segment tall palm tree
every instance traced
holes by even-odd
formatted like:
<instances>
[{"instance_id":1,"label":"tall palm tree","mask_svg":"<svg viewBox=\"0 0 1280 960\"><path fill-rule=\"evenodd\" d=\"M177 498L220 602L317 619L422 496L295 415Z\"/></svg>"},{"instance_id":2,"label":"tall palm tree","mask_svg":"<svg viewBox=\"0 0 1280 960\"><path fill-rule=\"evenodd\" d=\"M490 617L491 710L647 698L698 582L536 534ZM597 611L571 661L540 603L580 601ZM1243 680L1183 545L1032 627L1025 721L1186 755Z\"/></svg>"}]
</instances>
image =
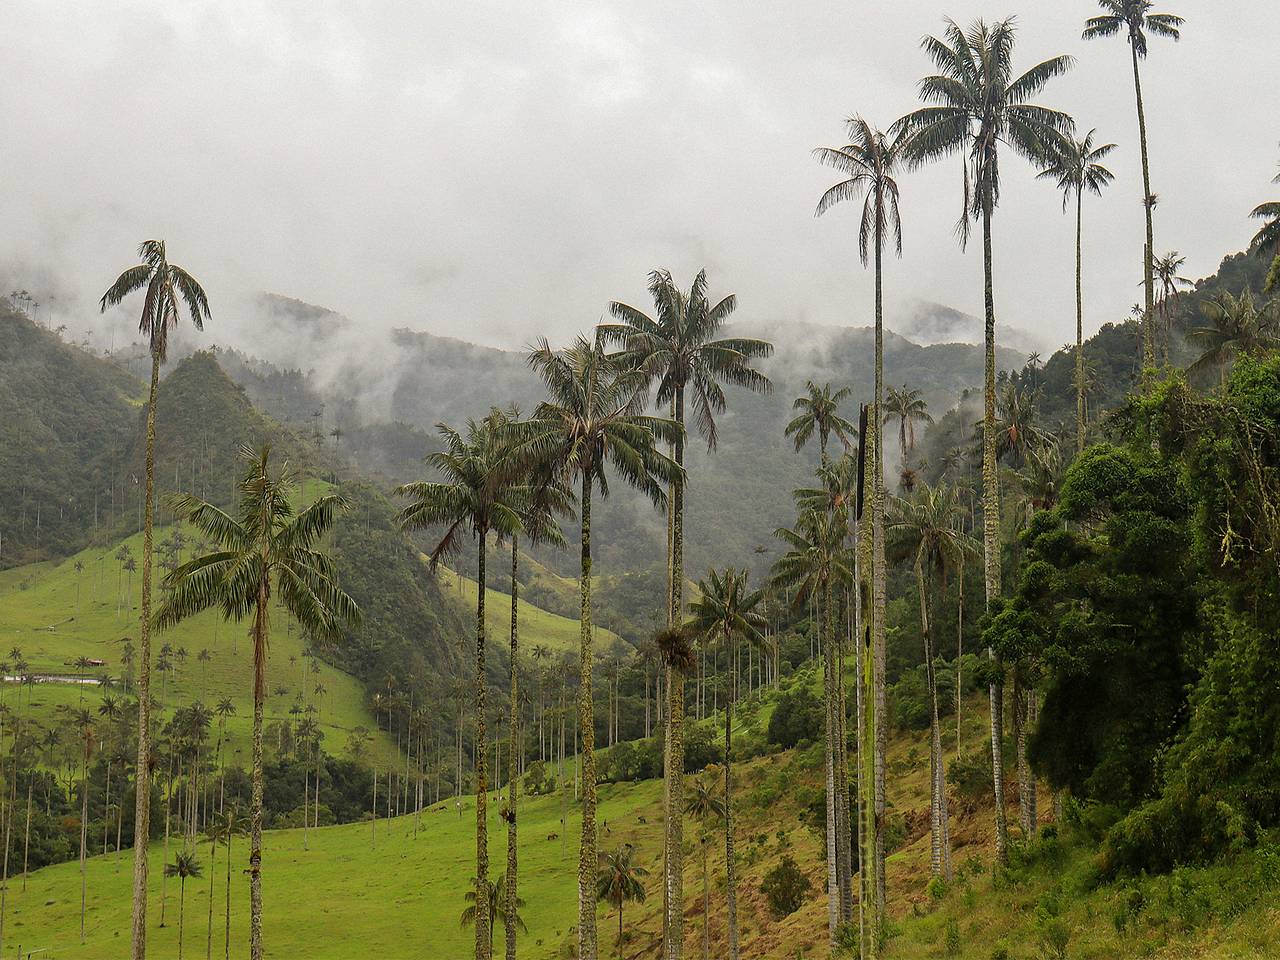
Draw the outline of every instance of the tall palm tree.
<instances>
[{"instance_id":1,"label":"tall palm tree","mask_svg":"<svg viewBox=\"0 0 1280 960\"><path fill-rule=\"evenodd\" d=\"M920 390L909 388L905 383L901 389L889 387L882 423L887 424L893 419L899 420L899 440L901 456L904 462L915 446L915 426L916 422L933 423L933 417L928 413L927 404Z\"/></svg>"},{"instance_id":2,"label":"tall palm tree","mask_svg":"<svg viewBox=\"0 0 1280 960\"><path fill-rule=\"evenodd\" d=\"M1084 386L1082 259L1083 197L1086 192L1099 196L1115 176L1101 162L1116 148L1115 144L1095 144L1096 129L1091 129L1084 138L1067 138L1039 176L1043 179L1053 179L1063 194L1064 212L1074 198L1076 209L1076 346L1075 355L1077 410L1077 451L1083 451L1085 438L1085 409Z\"/></svg>"},{"instance_id":3,"label":"tall palm tree","mask_svg":"<svg viewBox=\"0 0 1280 960\"><path fill-rule=\"evenodd\" d=\"M487 539L491 533L503 538L513 538L521 528L520 512L514 498L511 452L505 433L505 420L491 417L479 422L468 420L465 434L443 424L437 426L446 448L428 455L427 462L443 480L423 480L403 485L394 492L411 500L396 516L399 526L411 530L444 526L444 533L429 555L433 570L444 557L461 549L462 538L471 533L477 544L477 583L474 704L476 728L475 753L476 775L476 889L481 892L488 883L488 800L486 638L485 612ZM491 927L487 899L480 895L473 905L480 915L476 925L475 957L484 960L491 956L492 942L487 938Z\"/></svg>"},{"instance_id":4,"label":"tall palm tree","mask_svg":"<svg viewBox=\"0 0 1280 960\"><path fill-rule=\"evenodd\" d=\"M1041 164L1059 150L1075 128L1068 115L1030 102L1051 80L1067 72L1073 61L1063 55L1042 62L1018 76L1013 71L1014 20L1008 19L992 24L977 19L967 32L948 19L944 38L926 37L922 45L940 73L922 79L919 92L926 105L898 121L894 129L905 137L904 152L916 166L958 152L965 155L963 205L958 230L962 242L967 241L973 219L981 220L983 236L985 339L983 470L984 579L987 604L999 596L1001 587L999 545L1000 510L995 437L995 316L992 267L992 219L1000 197L1000 145ZM1003 802L1001 691L998 672L991 687L993 776L995 797L998 858L1007 859L1007 833Z\"/></svg>"},{"instance_id":5,"label":"tall palm tree","mask_svg":"<svg viewBox=\"0 0 1280 960\"><path fill-rule=\"evenodd\" d=\"M263 953L261 873L263 817L263 720L267 693L266 662L273 588L285 609L308 635L323 640L336 640L344 624L355 625L360 620L357 603L338 586L335 561L317 545L348 503L341 495L325 495L297 513L289 501L296 488L296 476L287 461L278 472L272 473L269 444L257 451L246 445L239 452L245 470L238 485L239 503L234 515L188 493L174 498L174 511L219 546L216 550L183 563L164 579L170 594L155 614L155 626L161 631L208 608L217 607L227 621L253 616L254 672L252 747L250 886L250 960L261 960Z\"/></svg>"},{"instance_id":6,"label":"tall palm tree","mask_svg":"<svg viewBox=\"0 0 1280 960\"><path fill-rule=\"evenodd\" d=\"M885 500L882 420L884 413L883 256L886 242L892 240L894 252L901 257L902 237L897 174L904 160L900 135L888 136L857 116L848 122L850 143L840 148L820 148L814 152L820 161L846 174L848 178L828 189L819 201L817 216L837 202L864 197L859 239L859 254L864 267L873 259L875 279L875 332L874 393L867 446L872 459L871 564L872 705L862 735L871 745L876 818L869 818L872 837L868 838L868 849L874 850L875 869L869 878L864 872L863 885L874 901L873 925L863 925L868 934L865 952L871 957L878 949L878 926L884 910L884 846L874 822L885 813L885 752L887 744L885 717L885 639L886 577L884 523Z\"/></svg>"},{"instance_id":7,"label":"tall palm tree","mask_svg":"<svg viewBox=\"0 0 1280 960\"><path fill-rule=\"evenodd\" d=\"M1259 205L1250 213L1251 217L1266 221L1251 241L1251 245L1258 256L1275 256L1266 281L1265 290L1269 292L1280 278L1280 201L1269 201ZM1280 184L1280 172L1271 182Z\"/></svg>"},{"instance_id":8,"label":"tall palm tree","mask_svg":"<svg viewBox=\"0 0 1280 960\"><path fill-rule=\"evenodd\" d=\"M726 815L725 804L715 791L714 784L707 779L694 778L691 791L685 794L684 814L705 825L700 839L703 889L702 918L702 960L710 960L710 887L707 863L707 848L710 831L708 826L713 822L724 822Z\"/></svg>"},{"instance_id":9,"label":"tall palm tree","mask_svg":"<svg viewBox=\"0 0 1280 960\"><path fill-rule=\"evenodd\" d=\"M1139 62L1146 58L1148 50L1147 34L1179 40L1183 18L1171 14L1153 13L1151 0L1097 0L1104 14L1088 19L1083 34L1084 40L1114 36L1123 32L1131 49L1132 66L1139 128L1146 232L1143 257L1144 273L1145 308L1143 318L1143 343L1144 365L1151 366L1155 361L1154 324L1154 261L1153 214L1157 199L1151 188L1146 117L1141 85Z\"/></svg>"},{"instance_id":10,"label":"tall palm tree","mask_svg":"<svg viewBox=\"0 0 1280 960\"><path fill-rule=\"evenodd\" d=\"M165 865L165 872L167 876L179 878L180 887L180 900L178 954L178 960L182 959L184 940L185 891L185 881L190 878L198 878L202 876L202 867L197 859L194 851L178 851L174 863Z\"/></svg>"},{"instance_id":11,"label":"tall palm tree","mask_svg":"<svg viewBox=\"0 0 1280 960\"><path fill-rule=\"evenodd\" d=\"M627 303L611 302L610 312L617 322L597 328L604 341L622 345L620 361L656 381L656 403L660 409L671 408L674 421L684 428L686 396L690 399L695 427L713 451L717 442L716 416L726 410L725 384L763 392L771 390L770 380L752 366L752 362L772 355L773 346L762 340L719 336L738 302L732 294L715 301L708 297L706 270L699 270L687 292L679 288L668 269L652 271L647 287L654 304L654 317ZM683 587L684 493L682 478L672 483L670 499L671 532L669 624L678 624L683 617ZM664 926L677 954L683 939L681 903L665 901ZM665 839L668 852L674 847L674 832L682 810L669 789L664 790ZM665 759L667 783L681 776L683 757L668 750ZM684 432L675 439L673 454L677 467L684 469ZM682 744L682 736L669 725L668 748ZM683 685L668 682L668 697L683 697ZM678 868L679 856L667 859L667 872ZM683 709L673 710L667 705L671 717L683 716ZM664 882L664 891L673 884L674 876Z\"/></svg>"},{"instance_id":12,"label":"tall palm tree","mask_svg":"<svg viewBox=\"0 0 1280 960\"><path fill-rule=\"evenodd\" d=\"M592 696L593 626L591 608L591 506L597 488L603 498L609 494L607 467L661 508L666 500L662 484L682 479L684 471L658 448L658 442L674 443L683 432L676 421L639 413L647 380L643 371L628 367L607 354L602 337L589 340L580 336L567 350L554 351L544 339L529 354L529 363L543 381L549 397L535 409L532 420L519 425L518 457L525 463L546 470L570 487L580 484L580 563L579 720L581 736L583 821L579 857L579 955L582 960L597 960L595 883L597 862L594 714Z\"/></svg>"},{"instance_id":13,"label":"tall palm tree","mask_svg":"<svg viewBox=\"0 0 1280 960\"><path fill-rule=\"evenodd\" d=\"M721 574L712 569L707 578L699 582L699 597L691 606L693 627L701 632L707 642L722 645L728 654L730 674L725 700L724 804L727 896L727 919L730 960L739 960L737 914L737 901L732 792L732 736L733 708L737 695L738 671L738 644L743 641L753 644L762 643L766 621L759 609L764 599L764 592L749 590L747 571L728 568Z\"/></svg>"},{"instance_id":14,"label":"tall palm tree","mask_svg":"<svg viewBox=\"0 0 1280 960\"><path fill-rule=\"evenodd\" d=\"M960 566L967 554L975 551L973 541L959 530L957 520L961 509L956 492L951 486L930 487L922 484L911 500L897 499L894 519L889 523L890 557L897 560L912 559L917 581L922 635L931 714L930 760L931 780L931 873L951 879L951 865L948 815L941 739L941 728L935 667L935 648L931 631L930 598L934 585Z\"/></svg>"},{"instance_id":15,"label":"tall palm tree","mask_svg":"<svg viewBox=\"0 0 1280 960\"><path fill-rule=\"evenodd\" d=\"M786 436L792 438L797 451L802 449L816 433L819 441L821 462L825 463L828 458L827 448L832 435L836 436L846 448L850 445L852 436L857 432L856 426L839 413L840 404L852 394L850 388L846 387L833 391L830 384L817 385L812 381L806 381L806 395L795 399L793 409L798 412L786 426L784 432Z\"/></svg>"},{"instance_id":16,"label":"tall palm tree","mask_svg":"<svg viewBox=\"0 0 1280 960\"><path fill-rule=\"evenodd\" d=\"M837 812L836 753L839 724L834 707L839 701L834 638L835 632L834 599L836 587L848 587L854 576L854 555L847 547L848 521L844 509L828 510L802 509L795 529L781 528L774 532L788 549L773 566L774 585L790 591L796 606L812 602L820 612L817 625L824 662L825 735L827 844L828 932L833 943L841 913L841 879L838 861L837 832L839 821Z\"/></svg>"},{"instance_id":17,"label":"tall palm tree","mask_svg":"<svg viewBox=\"0 0 1280 960\"><path fill-rule=\"evenodd\" d=\"M1219 370L1223 381L1233 360L1240 355L1260 352L1280 347L1280 301L1274 300L1259 306L1250 290L1246 289L1238 298L1227 291L1201 305L1206 322L1188 331L1188 339L1203 346L1202 355L1190 365L1187 372L1196 375L1215 369Z\"/></svg>"},{"instance_id":18,"label":"tall palm tree","mask_svg":"<svg viewBox=\"0 0 1280 960\"><path fill-rule=\"evenodd\" d=\"M102 297L99 308L104 312L138 290L146 289L138 330L150 341L151 369L146 420L142 584L140 642L138 756L135 777L136 788L134 862L131 932L131 958L137 960L145 959L147 888L147 844L150 833L150 748L151 592L153 541L156 406L160 368L166 356L169 330L177 324L184 307L196 330L211 316L207 296L199 282L180 266L168 262L164 240L146 240L137 249L142 263L123 271Z\"/></svg>"},{"instance_id":19,"label":"tall palm tree","mask_svg":"<svg viewBox=\"0 0 1280 960\"><path fill-rule=\"evenodd\" d=\"M626 902L644 903L646 896L643 880L649 872L634 862L632 844L624 844L611 853L600 854L596 891L598 901L610 903L618 912L618 955L621 956L624 937L623 909Z\"/></svg>"}]
</instances>

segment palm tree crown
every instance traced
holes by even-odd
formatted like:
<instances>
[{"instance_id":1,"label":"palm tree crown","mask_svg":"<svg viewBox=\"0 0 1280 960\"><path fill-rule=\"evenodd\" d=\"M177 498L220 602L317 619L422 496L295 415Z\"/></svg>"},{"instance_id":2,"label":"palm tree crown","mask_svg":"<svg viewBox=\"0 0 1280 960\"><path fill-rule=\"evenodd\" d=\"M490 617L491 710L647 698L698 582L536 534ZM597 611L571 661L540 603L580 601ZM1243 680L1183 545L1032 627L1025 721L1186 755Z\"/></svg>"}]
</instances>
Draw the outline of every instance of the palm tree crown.
<instances>
[{"instance_id":1,"label":"palm tree crown","mask_svg":"<svg viewBox=\"0 0 1280 960\"><path fill-rule=\"evenodd\" d=\"M240 501L235 516L191 494L177 496L172 503L179 514L222 548L182 564L165 578L172 591L155 615L156 626L163 630L210 607L218 607L227 619L243 619L258 607L264 583L269 596L272 581L278 586L279 599L304 630L317 638L334 639L340 635L343 623L357 625L360 615L354 600L338 587L335 560L316 546L348 503L342 495L324 495L299 513L289 503L296 477L287 462L277 475L270 473L270 445L257 450L245 445L239 453L247 468L239 485Z\"/></svg>"},{"instance_id":2,"label":"palm tree crown","mask_svg":"<svg viewBox=\"0 0 1280 960\"><path fill-rule=\"evenodd\" d=\"M902 160L902 141L899 135L889 136L871 126L866 120L859 116L847 120L849 143L840 148L824 147L814 149L814 156L822 163L844 174L848 178L827 189L819 200L815 215L820 216L837 203L864 197L859 237L859 251L863 265L868 263L876 237L884 237L892 233L896 252L902 254L902 233L899 206L899 190L895 176Z\"/></svg>"},{"instance_id":3,"label":"palm tree crown","mask_svg":"<svg viewBox=\"0 0 1280 960\"><path fill-rule=\"evenodd\" d=\"M1252 247L1259 256L1266 256L1273 252L1280 256L1280 201L1269 201L1259 205L1250 214L1251 218L1261 219L1266 221L1251 241ZM1280 172L1271 181L1280 185Z\"/></svg>"},{"instance_id":4,"label":"palm tree crown","mask_svg":"<svg viewBox=\"0 0 1280 960\"><path fill-rule=\"evenodd\" d=\"M962 215L956 226L963 242L967 240L971 222L998 205L1000 189L998 146L1002 142L1027 159L1043 163L1058 152L1075 127L1069 115L1029 102L1050 80L1065 73L1074 61L1065 55L1051 58L1014 77L1012 59L1015 34L1014 17L990 25L980 18L966 31L949 19L943 38L926 37L921 44L940 72L922 79L918 92L926 105L897 121L891 132L904 138L903 151L913 167L958 152L966 153Z\"/></svg>"},{"instance_id":5,"label":"palm tree crown","mask_svg":"<svg viewBox=\"0 0 1280 960\"><path fill-rule=\"evenodd\" d=\"M605 342L621 344L620 362L657 381L656 402L664 410L687 389L692 392L693 424L713 449L718 441L715 417L724 412L726 404L722 386L723 382L765 393L772 387L769 379L751 366L751 361L772 355L772 344L758 339L716 337L736 307L736 297L731 294L713 303L707 296L706 270L699 271L687 293L679 289L668 270L655 270L650 274L648 288L655 305L654 318L626 303L613 301L608 309L618 323L600 325L597 330Z\"/></svg>"},{"instance_id":6,"label":"palm tree crown","mask_svg":"<svg viewBox=\"0 0 1280 960\"><path fill-rule=\"evenodd\" d=\"M747 571L729 567L722 574L712 569L706 578L699 583L699 597L690 606L693 627L701 632L709 642L722 642L737 638L759 643L767 621L757 608L764 602L764 592L749 590Z\"/></svg>"},{"instance_id":7,"label":"palm tree crown","mask_svg":"<svg viewBox=\"0 0 1280 960\"><path fill-rule=\"evenodd\" d=\"M1091 129L1082 139L1066 137L1059 144L1059 149L1052 154L1044 170L1039 174L1039 178L1054 180L1062 193L1064 209L1068 206L1071 199L1086 192L1100 196L1104 188L1115 179L1113 173L1100 162L1117 148L1113 143L1095 144L1096 129Z\"/></svg>"},{"instance_id":8,"label":"palm tree crown","mask_svg":"<svg viewBox=\"0 0 1280 960\"><path fill-rule=\"evenodd\" d=\"M1091 39L1114 36L1124 31L1128 41L1139 58L1145 59L1147 52L1147 34L1180 40L1180 27L1185 23L1183 18L1175 15L1151 12L1153 5L1149 0L1097 0L1104 14L1087 20L1083 35L1084 39Z\"/></svg>"},{"instance_id":9,"label":"palm tree crown","mask_svg":"<svg viewBox=\"0 0 1280 960\"><path fill-rule=\"evenodd\" d=\"M674 442L681 429L673 420L639 413L648 376L605 353L602 336L590 341L580 335L568 349L555 352L543 338L529 355L530 366L541 375L550 397L534 410L532 419L520 425L517 454L524 463L547 465L566 482L576 479L607 497L609 490L606 467L611 465L625 480L659 505L665 502L663 483L675 478L680 472L673 461L661 453L654 441Z\"/></svg>"},{"instance_id":10,"label":"palm tree crown","mask_svg":"<svg viewBox=\"0 0 1280 960\"><path fill-rule=\"evenodd\" d=\"M138 254L142 263L123 271L99 301L101 311L118 304L135 291L146 287L144 306L139 323L139 331L148 338L154 356L162 363L166 356L168 331L179 321L180 303L185 304L192 323L198 329L203 329L203 321L211 316L206 294L200 284L184 269L167 261L164 240L148 240L139 245Z\"/></svg>"},{"instance_id":11,"label":"palm tree crown","mask_svg":"<svg viewBox=\"0 0 1280 960\"><path fill-rule=\"evenodd\" d=\"M851 395L851 389L846 387L833 391L830 384L817 385L811 380L806 382L806 394L793 402L793 409L799 413L786 425L785 436L792 437L797 451L803 448L816 432L824 458L830 437L834 434L847 447L852 442L850 437L857 432L857 426L839 414L839 405Z\"/></svg>"},{"instance_id":12,"label":"palm tree crown","mask_svg":"<svg viewBox=\"0 0 1280 960\"><path fill-rule=\"evenodd\" d=\"M1259 307L1251 291L1246 289L1238 298L1226 291L1218 297L1203 304L1202 311L1207 322L1188 331L1188 339L1203 345L1203 354L1187 368L1190 373L1196 374L1210 369L1221 368L1225 374L1226 366L1237 356L1280 347L1280 301L1272 301Z\"/></svg>"},{"instance_id":13,"label":"palm tree crown","mask_svg":"<svg viewBox=\"0 0 1280 960\"><path fill-rule=\"evenodd\" d=\"M933 417L927 412L927 403L918 389L910 389L905 383L901 389L890 387L887 392L884 417L885 424L896 418L899 422L899 438L901 453L904 459L915 447L915 426L916 422L933 423Z\"/></svg>"}]
</instances>

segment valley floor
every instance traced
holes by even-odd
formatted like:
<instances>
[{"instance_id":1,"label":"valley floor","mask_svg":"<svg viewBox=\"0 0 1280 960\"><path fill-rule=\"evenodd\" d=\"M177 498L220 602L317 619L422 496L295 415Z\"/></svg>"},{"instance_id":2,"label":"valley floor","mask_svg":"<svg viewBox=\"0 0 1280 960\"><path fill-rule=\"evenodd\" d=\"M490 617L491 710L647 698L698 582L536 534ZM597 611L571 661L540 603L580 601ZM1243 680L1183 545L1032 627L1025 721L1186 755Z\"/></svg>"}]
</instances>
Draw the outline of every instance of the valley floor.
<instances>
[{"instance_id":1,"label":"valley floor","mask_svg":"<svg viewBox=\"0 0 1280 960\"><path fill-rule=\"evenodd\" d=\"M991 808L953 800L956 881L944 889L928 888L927 751L922 734L896 737L890 750L891 800L908 833L889 863L892 931L886 959L963 958L967 960L1056 958L1044 939L1055 925L1065 928L1070 960L1257 958L1280 955L1280 855L1255 854L1238 864L1091 890L1089 846L1045 841L1016 858L1013 869L993 872ZM459 922L474 865L474 798L460 804L448 800L415 817L310 830L272 831L266 837L264 868L267 955L278 958L466 958L474 935ZM740 870L739 909L743 958L828 958L820 837L801 822L801 806L819 785L821 750L816 747L760 757L735 769ZM89 860L86 941L79 943L80 883L78 863L63 863L10 883L1 957L15 948L47 950L38 957L114 960L124 955L129 923L130 861L127 853L119 864L112 855ZM568 832L561 829L562 798L558 795L521 799L520 896L526 901L520 957L535 960L571 956L576 900L577 827L572 804ZM634 843L650 895L645 904L629 904L624 915L625 942L617 948L617 913L603 906L599 914L601 955L650 960L659 956L661 797L659 781L601 786L600 849ZM225 849L211 867L208 843L197 850L205 875L188 882L185 900L185 956L224 955ZM771 917L759 884L785 853L795 857L812 884L801 910L779 921ZM163 849L152 846L151 957L177 957L181 892L175 879L166 881L165 928L158 928ZM702 957L701 858L696 825L686 827L686 957ZM713 836L707 848L711 882L710 957L724 957L723 837ZM248 900L243 870L248 843L237 839L232 874L232 954L246 953ZM491 801L490 870L504 870L506 832ZM965 749L981 746L987 720L976 709L964 724ZM208 940L212 878L213 942Z\"/></svg>"}]
</instances>

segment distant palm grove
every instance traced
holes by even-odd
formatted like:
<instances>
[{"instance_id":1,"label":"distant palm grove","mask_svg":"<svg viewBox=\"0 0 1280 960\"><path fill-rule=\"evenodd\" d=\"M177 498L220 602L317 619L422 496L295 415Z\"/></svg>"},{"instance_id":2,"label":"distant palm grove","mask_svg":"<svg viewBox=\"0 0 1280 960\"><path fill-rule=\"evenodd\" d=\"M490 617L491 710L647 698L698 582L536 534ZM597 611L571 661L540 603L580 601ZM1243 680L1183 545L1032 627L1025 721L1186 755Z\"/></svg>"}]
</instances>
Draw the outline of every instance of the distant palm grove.
<instances>
[{"instance_id":1,"label":"distant palm grove","mask_svg":"<svg viewBox=\"0 0 1280 960\"><path fill-rule=\"evenodd\" d=\"M732 502L709 475L731 420L756 435L763 401L782 390L771 342L741 334L738 301L708 274L649 273L647 302L603 304L601 321L564 345L537 338L523 353L542 398L530 406L499 378L475 377L491 398L471 419L415 427L411 457L380 456L371 430L323 409L286 426L218 367L260 370L228 351L170 360L171 345L217 324L217 301L161 240L148 240L100 298L100 310L134 309L145 352L137 381L41 329L34 295L10 293L1 365L13 371L42 350L63 359L30 409L0 384L2 489L22 492L0 508L0 614L22 622L0 668L0 957L53 956L307 956L284 917L306 909L317 951L342 938L323 917L335 870L397 929L464 931L465 956L488 958L1141 957L1234 918L1276 916L1280 845L1280 201L1260 202L1249 247L1199 283L1181 276L1194 230L1155 189L1172 160L1148 149L1147 60L1172 58L1185 22L1143 0L1099 0L1081 39L1111 44L1132 68L1134 129L1105 131L1053 107L1054 83L1074 67L1070 55L1023 63L1016 20L951 22L921 41L917 108L892 121L857 103L839 143L812 152L834 176L814 215L841 218L875 294L854 312L870 328L870 384L817 376L780 397L788 414L745 458L794 457L804 482L770 491L789 516L769 543L694 566L693 517L730 527L764 502ZM904 383L885 333L884 300L915 207L953 203L984 305L980 376L946 408L922 377ZM1061 195L1064 217L1037 227L1074 238L1074 258L1038 267L1074 279L1074 300L1038 306L1076 332L1056 354L1007 363L996 342L1002 271L994 242L1012 178L1042 179ZM1142 203L1145 234L1131 238L1135 308L1089 337L1091 231L1108 203ZM75 490L28 500L61 465L18 455L65 404L82 450L114 447ZM63 941L29 889L61 869L75 928ZM411 842L431 864L442 830L464 833L465 861L410 871L401 845ZM933 163L956 165L953 193L915 194L911 175ZM665 542L665 563L624 568L619 561L652 527ZM388 957L463 956L401 933L404 948L365 944ZM1141 168L1142 196L1116 197L1116 164ZM109 921L93 885L119 873L111 888L128 927ZM57 646L85 622L111 647ZM107 397L133 390L115 427Z\"/></svg>"}]
</instances>

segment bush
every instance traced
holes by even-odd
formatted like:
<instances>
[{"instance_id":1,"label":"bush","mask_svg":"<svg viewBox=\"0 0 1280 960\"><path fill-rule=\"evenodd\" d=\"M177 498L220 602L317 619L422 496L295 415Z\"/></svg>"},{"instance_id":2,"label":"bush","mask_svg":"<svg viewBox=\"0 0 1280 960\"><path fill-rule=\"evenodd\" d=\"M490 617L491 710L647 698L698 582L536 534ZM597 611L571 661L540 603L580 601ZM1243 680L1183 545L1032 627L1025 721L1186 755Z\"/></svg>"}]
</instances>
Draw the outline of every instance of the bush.
<instances>
[{"instance_id":1,"label":"bush","mask_svg":"<svg viewBox=\"0 0 1280 960\"><path fill-rule=\"evenodd\" d=\"M1040 925L1040 944L1046 960L1067 960L1067 950L1070 940L1070 931L1066 923L1059 917L1054 916L1043 919Z\"/></svg>"},{"instance_id":2,"label":"bush","mask_svg":"<svg viewBox=\"0 0 1280 960\"><path fill-rule=\"evenodd\" d=\"M960 955L961 949L961 937L958 923L955 918L949 918L947 921L944 934L944 952L947 957L956 957Z\"/></svg>"},{"instance_id":3,"label":"bush","mask_svg":"<svg viewBox=\"0 0 1280 960\"><path fill-rule=\"evenodd\" d=\"M802 906L811 886L810 882L800 870L793 858L787 853L777 867L767 873L760 888L765 897L775 918L780 920L793 913Z\"/></svg>"},{"instance_id":4,"label":"bush","mask_svg":"<svg viewBox=\"0 0 1280 960\"><path fill-rule=\"evenodd\" d=\"M769 742L785 749L794 747L805 741L817 741L823 739L824 735L822 708L819 699L807 686L800 684L781 695L767 725L767 737Z\"/></svg>"},{"instance_id":5,"label":"bush","mask_svg":"<svg viewBox=\"0 0 1280 960\"><path fill-rule=\"evenodd\" d=\"M980 750L964 754L952 761L948 767L948 782L952 785L959 796L972 801L981 801L993 798L993 780L991 750Z\"/></svg>"}]
</instances>

